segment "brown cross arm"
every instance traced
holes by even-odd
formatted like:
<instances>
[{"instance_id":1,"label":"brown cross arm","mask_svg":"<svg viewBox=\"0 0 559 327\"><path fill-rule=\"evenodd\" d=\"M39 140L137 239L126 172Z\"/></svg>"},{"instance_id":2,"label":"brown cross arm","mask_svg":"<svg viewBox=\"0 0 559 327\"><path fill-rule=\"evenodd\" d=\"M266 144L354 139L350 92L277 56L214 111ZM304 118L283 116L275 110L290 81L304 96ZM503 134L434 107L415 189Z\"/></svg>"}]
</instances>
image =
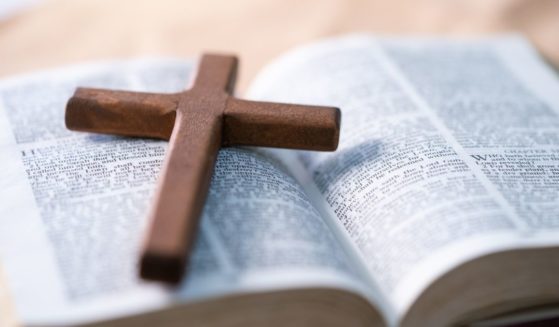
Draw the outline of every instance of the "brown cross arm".
<instances>
[{"instance_id":1,"label":"brown cross arm","mask_svg":"<svg viewBox=\"0 0 559 327\"><path fill-rule=\"evenodd\" d=\"M241 100L230 96L224 111L223 146L261 146L329 151L337 149L341 114L338 108ZM68 103L66 111L66 126L72 130L129 136L150 137L168 140L173 130L180 94L157 94L140 92L118 91L89 88L78 88Z\"/></svg>"},{"instance_id":2,"label":"brown cross arm","mask_svg":"<svg viewBox=\"0 0 559 327\"><path fill-rule=\"evenodd\" d=\"M331 151L336 149L338 144L341 116L340 109L333 107L327 107L264 102L252 101L230 98L224 111L223 144L229 146L242 145L287 148L310 150Z\"/></svg>"},{"instance_id":3,"label":"brown cross arm","mask_svg":"<svg viewBox=\"0 0 559 327\"><path fill-rule=\"evenodd\" d=\"M88 88L78 88L67 104L65 119L67 127L72 130L129 136L150 137L168 140L173 130L179 98L179 94L158 94L138 92L119 91Z\"/></svg>"}]
</instances>

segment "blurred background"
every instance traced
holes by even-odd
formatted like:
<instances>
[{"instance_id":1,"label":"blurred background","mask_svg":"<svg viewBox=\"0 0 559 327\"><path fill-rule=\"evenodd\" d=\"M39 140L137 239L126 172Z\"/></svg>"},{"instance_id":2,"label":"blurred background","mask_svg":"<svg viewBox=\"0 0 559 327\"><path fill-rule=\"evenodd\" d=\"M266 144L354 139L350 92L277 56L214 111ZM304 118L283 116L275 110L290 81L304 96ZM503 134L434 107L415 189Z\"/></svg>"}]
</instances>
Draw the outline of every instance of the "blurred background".
<instances>
[{"instance_id":1,"label":"blurred background","mask_svg":"<svg viewBox=\"0 0 559 327\"><path fill-rule=\"evenodd\" d=\"M122 58L143 55L194 56L205 50L233 52L242 56L242 66L239 84L241 93L260 68L275 57L292 47L322 37L350 32L370 32L380 34L432 34L470 36L506 32L521 32L533 42L548 61L559 67L559 0L295 0L237 0L233 1L141 0L0 0L0 77L67 64L99 59Z\"/></svg>"}]
</instances>

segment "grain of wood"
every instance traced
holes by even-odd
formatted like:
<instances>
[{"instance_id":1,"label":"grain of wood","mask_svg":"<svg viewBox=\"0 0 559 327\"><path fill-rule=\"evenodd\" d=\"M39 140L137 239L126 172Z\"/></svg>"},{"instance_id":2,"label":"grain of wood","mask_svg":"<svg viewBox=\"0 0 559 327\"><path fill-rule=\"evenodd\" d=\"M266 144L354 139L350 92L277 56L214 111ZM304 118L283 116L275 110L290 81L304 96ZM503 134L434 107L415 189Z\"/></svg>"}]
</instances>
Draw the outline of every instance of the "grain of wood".
<instances>
[{"instance_id":1,"label":"grain of wood","mask_svg":"<svg viewBox=\"0 0 559 327\"><path fill-rule=\"evenodd\" d=\"M140 259L140 274L142 278L176 284L181 283L188 261L189 252L194 243L199 220L209 187L213 169L219 148L223 146L261 146L329 151L337 149L340 130L341 113L338 108L262 102L237 99L233 95L237 74L238 60L234 56L216 55L203 55L192 86L189 90L177 93L163 94L78 88L67 104L65 118L67 127L72 130L129 136L169 139L169 143L149 217L150 227Z\"/></svg>"}]
</instances>

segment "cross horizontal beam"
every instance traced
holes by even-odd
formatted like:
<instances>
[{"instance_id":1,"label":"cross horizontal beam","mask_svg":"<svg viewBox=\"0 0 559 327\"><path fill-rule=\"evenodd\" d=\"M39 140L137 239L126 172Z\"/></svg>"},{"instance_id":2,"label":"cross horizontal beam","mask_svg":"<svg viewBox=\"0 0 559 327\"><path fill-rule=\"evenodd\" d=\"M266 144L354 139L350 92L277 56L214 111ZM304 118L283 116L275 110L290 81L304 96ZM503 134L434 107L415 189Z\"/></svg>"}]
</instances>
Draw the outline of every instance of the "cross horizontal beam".
<instances>
[{"instance_id":1,"label":"cross horizontal beam","mask_svg":"<svg viewBox=\"0 0 559 327\"><path fill-rule=\"evenodd\" d=\"M339 134L340 112L329 108L305 105L288 105L268 102L250 101L233 98L229 98L223 113L223 129L222 146L258 146L326 151L336 150ZM158 138L168 140L171 135L175 121L176 111L181 94L159 94L84 88L78 88L68 104L66 116L66 125L75 130L127 136Z\"/></svg>"}]
</instances>

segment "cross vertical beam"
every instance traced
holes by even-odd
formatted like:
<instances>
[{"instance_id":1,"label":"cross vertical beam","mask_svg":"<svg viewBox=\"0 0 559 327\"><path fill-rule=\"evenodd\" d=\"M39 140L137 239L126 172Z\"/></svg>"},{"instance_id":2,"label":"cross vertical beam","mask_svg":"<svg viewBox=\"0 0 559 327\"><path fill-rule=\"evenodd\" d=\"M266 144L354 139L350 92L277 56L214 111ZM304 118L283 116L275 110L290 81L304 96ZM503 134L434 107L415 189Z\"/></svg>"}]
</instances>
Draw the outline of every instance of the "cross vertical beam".
<instances>
[{"instance_id":1,"label":"cross vertical beam","mask_svg":"<svg viewBox=\"0 0 559 327\"><path fill-rule=\"evenodd\" d=\"M179 111L170 141L168 152L163 165L149 218L151 231L147 236L140 262L140 274L143 279L164 280L171 283L179 283L186 267L186 254L192 248L198 226L199 217L202 211L212 174L214 163L221 144L221 120L218 116L209 114L201 114ZM198 124L189 124L189 121L198 121ZM189 140L189 142L181 142L177 140Z\"/></svg>"}]
</instances>

